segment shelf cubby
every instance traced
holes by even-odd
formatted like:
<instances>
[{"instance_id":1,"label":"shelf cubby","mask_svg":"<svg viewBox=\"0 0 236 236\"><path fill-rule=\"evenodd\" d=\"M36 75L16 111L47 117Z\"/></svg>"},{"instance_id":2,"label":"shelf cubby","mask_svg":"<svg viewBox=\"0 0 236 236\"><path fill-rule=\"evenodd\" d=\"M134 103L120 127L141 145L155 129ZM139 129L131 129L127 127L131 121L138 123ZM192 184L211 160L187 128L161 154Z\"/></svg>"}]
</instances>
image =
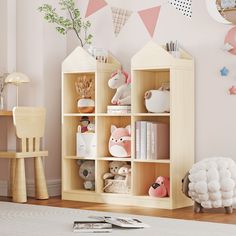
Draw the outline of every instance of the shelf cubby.
<instances>
[{"instance_id":1,"label":"shelf cubby","mask_svg":"<svg viewBox=\"0 0 236 236\"><path fill-rule=\"evenodd\" d=\"M101 157L111 157L111 155L108 148L110 136L111 136L111 125L115 125L118 128L122 127L126 127L127 125L131 125L131 117L129 116L122 116L122 118L113 116L111 117L106 116L104 117L99 116L97 119L97 135L98 143L97 147L98 151L98 156Z\"/></svg>"},{"instance_id":2,"label":"shelf cubby","mask_svg":"<svg viewBox=\"0 0 236 236\"><path fill-rule=\"evenodd\" d=\"M135 81L132 84L132 96L135 102L132 105L132 113L148 113L144 103L144 98L145 92L149 91L150 90L155 90L159 89L162 85L170 82L170 70L168 69L143 69L141 70L134 70L132 76L133 77L135 77Z\"/></svg>"},{"instance_id":3,"label":"shelf cubby","mask_svg":"<svg viewBox=\"0 0 236 236\"><path fill-rule=\"evenodd\" d=\"M97 184L96 188L98 193L100 193L111 194L111 193L105 193L103 190L104 186L104 182L103 177L104 174L109 172L109 163L112 161L104 160L98 160L97 163L98 163L97 166L98 171L97 172ZM131 161L126 160L121 160L124 161L128 164L131 164ZM118 158L116 161L120 161ZM132 166L131 169L132 171ZM112 193L112 195L113 194L115 193Z\"/></svg>"},{"instance_id":4,"label":"shelf cubby","mask_svg":"<svg viewBox=\"0 0 236 236\"><path fill-rule=\"evenodd\" d=\"M62 163L63 163L63 177L66 181L63 182L63 190L66 191L74 190L81 191L88 191L89 193L89 190L84 190L84 184L83 186L84 181L79 175L79 165L77 164L77 160L69 159L64 159ZM65 171L69 169L71 171ZM95 191L90 191L93 192Z\"/></svg>"},{"instance_id":5,"label":"shelf cubby","mask_svg":"<svg viewBox=\"0 0 236 236\"><path fill-rule=\"evenodd\" d=\"M64 133L63 138L64 147L63 150L63 156L76 156L76 135L78 127L81 123L80 120L82 116L65 116L67 117L63 117L63 123L62 132ZM96 128L96 121L94 116L90 116L90 114L87 114L87 117L88 115L90 121L95 123L95 130ZM72 137L74 138L71 138Z\"/></svg>"},{"instance_id":6,"label":"shelf cubby","mask_svg":"<svg viewBox=\"0 0 236 236\"><path fill-rule=\"evenodd\" d=\"M92 79L92 83L91 100L92 98L95 102L96 101L95 94L95 73L93 72L88 72L86 73L64 73L63 80L63 88L64 86L63 95L63 103L64 113L78 113L77 102L79 98L81 98L78 93L77 93L75 84L77 81L79 77L87 76L85 77L88 79Z\"/></svg>"},{"instance_id":7,"label":"shelf cubby","mask_svg":"<svg viewBox=\"0 0 236 236\"><path fill-rule=\"evenodd\" d=\"M139 162L134 162L133 165L133 187L133 191L132 191L134 195L143 196L148 196L148 191L151 185L155 182L157 177L160 176L170 177L170 165L167 163L159 163Z\"/></svg>"}]
</instances>

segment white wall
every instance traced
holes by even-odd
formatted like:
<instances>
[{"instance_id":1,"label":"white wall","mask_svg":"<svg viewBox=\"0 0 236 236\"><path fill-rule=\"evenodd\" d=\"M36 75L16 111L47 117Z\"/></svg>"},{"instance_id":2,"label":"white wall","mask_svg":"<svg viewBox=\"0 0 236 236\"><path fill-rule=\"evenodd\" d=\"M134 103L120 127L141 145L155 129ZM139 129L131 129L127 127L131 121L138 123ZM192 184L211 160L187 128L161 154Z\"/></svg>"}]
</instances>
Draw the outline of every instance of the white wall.
<instances>
[{"instance_id":1,"label":"white wall","mask_svg":"<svg viewBox=\"0 0 236 236\"><path fill-rule=\"evenodd\" d=\"M60 119L60 107L61 61L66 57L66 38L59 35L52 26L46 23L42 18L41 14L36 9L46 1L32 1L24 0L19 1L13 0L9 0L15 3L15 15L13 10L6 15L6 19L14 20L15 26L15 31L12 30L12 27L6 27L11 33L12 37L7 40L0 40L0 44L2 48L7 48L8 43L15 39L15 45L14 56L12 56L12 47L7 49L4 56L1 54L4 59L5 64L0 64L5 65L9 72L18 71L25 73L30 77L31 83L21 85L19 89L19 105L24 106L44 106L47 110L47 115L46 130L43 147L49 151L49 157L45 159L46 176L48 180L58 180L61 176L61 157L60 144L61 140L60 135L61 130ZM8 90L8 109L11 109L15 104L15 88L13 85L10 93ZM30 181L33 177L33 166L31 162L27 160L27 177ZM0 165L0 179L7 179L6 175L6 171L1 170L1 168L7 170L6 161L2 161L4 166ZM7 11L7 3L4 8L0 8L0 14ZM47 2L55 5L56 0L48 0ZM15 63L14 68L10 66L14 61ZM7 25L7 21L4 25Z\"/></svg>"},{"instance_id":2,"label":"white wall","mask_svg":"<svg viewBox=\"0 0 236 236\"><path fill-rule=\"evenodd\" d=\"M211 19L206 10L205 0L193 0L193 14L192 19L185 18L164 0L107 0L108 6L88 18L92 23L92 28L95 46L109 49L122 63L125 69L130 70L130 58L151 39L138 15L134 13L117 38L113 33L111 13L109 6L116 6L136 11L158 5L162 5L157 27L153 39L160 44L170 40L178 40L185 49L195 57L196 76L196 159L199 160L208 156L216 155L231 156L236 160L236 151L234 141L234 135L236 131L236 124L235 96L229 96L226 91L232 84L236 84L235 56L229 55L221 51L224 37L231 26L220 24ZM12 57L6 63L14 65L14 59L17 70L28 74L32 81L27 85L20 86L20 105L42 105L47 107L47 127L44 142L50 153L49 157L46 162L46 174L48 179L60 179L60 65L65 55L72 51L78 43L73 34L68 35L67 46L65 38L57 34L53 26L44 22L36 8L46 1L10 0L16 3L16 30L15 34L16 43L15 58L8 47L7 58ZM5 46L9 44L1 33L0 44L0 62L4 64L6 60ZM224 79L220 78L219 71L224 65L231 69L230 78ZM84 16L88 0L78 2ZM6 13L2 5L10 1L0 0L0 16ZM10 99L9 104L14 104L14 91L9 94ZM45 2L56 4L57 0L48 0ZM15 15L8 15L7 19L14 19ZM0 176L2 179L2 162L1 164ZM0 20L1 25L9 24ZM13 29L10 35L15 35ZM7 29L3 27L3 33ZM14 45L14 40L10 43Z\"/></svg>"}]
</instances>

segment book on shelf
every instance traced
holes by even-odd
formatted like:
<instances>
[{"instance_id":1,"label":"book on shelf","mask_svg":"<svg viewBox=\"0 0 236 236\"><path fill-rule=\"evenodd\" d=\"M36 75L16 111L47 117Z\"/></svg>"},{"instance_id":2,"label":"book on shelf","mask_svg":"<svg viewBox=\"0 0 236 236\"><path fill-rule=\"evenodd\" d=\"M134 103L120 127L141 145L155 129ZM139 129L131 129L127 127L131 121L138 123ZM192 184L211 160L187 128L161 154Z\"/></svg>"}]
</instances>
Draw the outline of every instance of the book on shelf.
<instances>
[{"instance_id":1,"label":"book on shelf","mask_svg":"<svg viewBox=\"0 0 236 236\"><path fill-rule=\"evenodd\" d=\"M92 216L88 217L91 218L102 221L109 223L113 226L123 228L149 228L150 226L144 223L138 219L137 218L125 217L119 217L101 216Z\"/></svg>"},{"instance_id":2,"label":"book on shelf","mask_svg":"<svg viewBox=\"0 0 236 236\"><path fill-rule=\"evenodd\" d=\"M136 159L147 160L169 159L169 125L165 123L156 122L142 121L136 121L135 128L136 128L135 133L136 137L135 141L136 153Z\"/></svg>"},{"instance_id":3,"label":"book on shelf","mask_svg":"<svg viewBox=\"0 0 236 236\"><path fill-rule=\"evenodd\" d=\"M73 232L82 233L99 233L103 233L112 232L112 224L106 222L102 220L100 221L74 221L73 228Z\"/></svg>"}]
</instances>

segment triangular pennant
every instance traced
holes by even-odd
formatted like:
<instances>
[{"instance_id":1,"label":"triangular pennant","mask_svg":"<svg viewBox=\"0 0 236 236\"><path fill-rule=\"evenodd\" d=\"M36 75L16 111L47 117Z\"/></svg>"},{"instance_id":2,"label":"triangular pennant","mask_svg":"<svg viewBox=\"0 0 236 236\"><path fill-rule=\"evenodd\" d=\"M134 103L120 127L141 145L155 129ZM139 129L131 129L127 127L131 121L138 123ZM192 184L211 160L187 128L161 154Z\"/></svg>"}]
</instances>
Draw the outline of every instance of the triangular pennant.
<instances>
[{"instance_id":1,"label":"triangular pennant","mask_svg":"<svg viewBox=\"0 0 236 236\"><path fill-rule=\"evenodd\" d=\"M89 0L89 1L85 17L87 17L93 14L94 13L107 5L106 1L102 0Z\"/></svg>"},{"instance_id":2,"label":"triangular pennant","mask_svg":"<svg viewBox=\"0 0 236 236\"><path fill-rule=\"evenodd\" d=\"M156 6L158 7L155 7L139 11L138 13L142 20L149 33L152 38L153 36L157 22L159 15L161 6Z\"/></svg>"},{"instance_id":3,"label":"triangular pennant","mask_svg":"<svg viewBox=\"0 0 236 236\"><path fill-rule=\"evenodd\" d=\"M192 0L168 0L169 3L175 7L175 9L176 9L182 13L183 15L188 17L191 18L192 14Z\"/></svg>"},{"instance_id":4,"label":"triangular pennant","mask_svg":"<svg viewBox=\"0 0 236 236\"><path fill-rule=\"evenodd\" d=\"M114 30L114 34L117 36L120 32L121 30L127 22L130 17L132 13L132 11L127 11L129 10L113 7L111 7L113 23Z\"/></svg>"}]
</instances>

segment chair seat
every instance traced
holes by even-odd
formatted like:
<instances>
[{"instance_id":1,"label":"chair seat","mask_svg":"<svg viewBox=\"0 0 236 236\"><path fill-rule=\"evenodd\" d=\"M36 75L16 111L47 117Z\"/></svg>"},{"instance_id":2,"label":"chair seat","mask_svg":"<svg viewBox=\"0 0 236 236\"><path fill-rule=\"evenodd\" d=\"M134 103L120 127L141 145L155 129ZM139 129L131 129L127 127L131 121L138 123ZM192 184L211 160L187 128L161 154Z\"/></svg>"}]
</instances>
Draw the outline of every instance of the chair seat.
<instances>
[{"instance_id":1,"label":"chair seat","mask_svg":"<svg viewBox=\"0 0 236 236\"><path fill-rule=\"evenodd\" d=\"M18 158L27 158L40 157L44 157L48 156L48 151L43 151L27 152L12 152L14 151L4 152L0 151L0 158L7 158L11 159Z\"/></svg>"}]
</instances>

